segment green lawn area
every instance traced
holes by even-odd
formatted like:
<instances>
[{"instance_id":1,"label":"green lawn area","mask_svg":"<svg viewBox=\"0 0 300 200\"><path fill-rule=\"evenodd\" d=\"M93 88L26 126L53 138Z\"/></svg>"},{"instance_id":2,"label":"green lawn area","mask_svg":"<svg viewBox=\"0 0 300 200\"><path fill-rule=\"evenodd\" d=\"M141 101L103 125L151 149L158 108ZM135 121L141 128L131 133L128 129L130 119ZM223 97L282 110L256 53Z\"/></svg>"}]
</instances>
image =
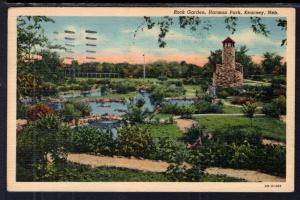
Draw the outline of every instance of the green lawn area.
<instances>
[{"instance_id":1,"label":"green lawn area","mask_svg":"<svg viewBox=\"0 0 300 200\"><path fill-rule=\"evenodd\" d=\"M225 105L223 108L223 112L227 114L238 113L242 113L242 108L240 107L235 106Z\"/></svg>"},{"instance_id":2,"label":"green lawn area","mask_svg":"<svg viewBox=\"0 0 300 200\"><path fill-rule=\"evenodd\" d=\"M166 120L170 118L172 115L170 114L159 113L155 115L155 118L158 118L162 120Z\"/></svg>"},{"instance_id":3,"label":"green lawn area","mask_svg":"<svg viewBox=\"0 0 300 200\"><path fill-rule=\"evenodd\" d=\"M148 127L149 132L151 133L153 137L163 137L180 138L182 135L182 133L178 127L174 124L155 124L147 125L141 124L140 126L144 127Z\"/></svg>"},{"instance_id":4,"label":"green lawn area","mask_svg":"<svg viewBox=\"0 0 300 200\"><path fill-rule=\"evenodd\" d=\"M200 86L196 85L184 85L184 87L186 90L186 96L196 96L196 89Z\"/></svg>"},{"instance_id":5,"label":"green lawn area","mask_svg":"<svg viewBox=\"0 0 300 200\"><path fill-rule=\"evenodd\" d=\"M196 120L203 126L210 132L221 129L236 126L242 125L246 126L250 126L250 119L247 118L243 116L203 116L201 117L197 117ZM285 141L286 135L286 124L276 119L269 118L265 117L256 117L254 118L253 119L253 126L256 126L260 128L262 132L262 136L265 138L272 139L280 141Z\"/></svg>"}]
</instances>

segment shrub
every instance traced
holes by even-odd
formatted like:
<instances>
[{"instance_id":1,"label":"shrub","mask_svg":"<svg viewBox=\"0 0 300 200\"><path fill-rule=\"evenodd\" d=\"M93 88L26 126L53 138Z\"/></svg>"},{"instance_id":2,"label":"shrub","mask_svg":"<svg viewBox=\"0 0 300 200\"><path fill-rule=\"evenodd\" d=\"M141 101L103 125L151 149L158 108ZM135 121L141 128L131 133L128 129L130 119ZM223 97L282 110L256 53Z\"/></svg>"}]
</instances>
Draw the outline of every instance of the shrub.
<instances>
[{"instance_id":1,"label":"shrub","mask_svg":"<svg viewBox=\"0 0 300 200\"><path fill-rule=\"evenodd\" d=\"M286 97L281 95L280 97L279 95L279 97L272 100L272 102L278 110L278 111L280 114L281 115L285 115L286 113Z\"/></svg>"},{"instance_id":2,"label":"shrub","mask_svg":"<svg viewBox=\"0 0 300 200\"><path fill-rule=\"evenodd\" d=\"M54 96L58 94L58 90L55 84L49 82L45 82L37 86L36 91L36 93L39 97L44 96Z\"/></svg>"},{"instance_id":3,"label":"shrub","mask_svg":"<svg viewBox=\"0 0 300 200\"><path fill-rule=\"evenodd\" d=\"M223 106L220 104L214 104L206 101L200 100L201 101L196 101L194 104L194 105L196 109L196 113L222 113L223 111Z\"/></svg>"},{"instance_id":4,"label":"shrub","mask_svg":"<svg viewBox=\"0 0 300 200\"><path fill-rule=\"evenodd\" d=\"M182 166L178 164L174 165L173 163L172 165L170 165L165 173L165 174L168 178L169 179L173 181L177 181L192 182L196 182L200 181L204 174L204 169L203 167L193 166L190 168L185 167L187 166Z\"/></svg>"},{"instance_id":5,"label":"shrub","mask_svg":"<svg viewBox=\"0 0 300 200\"><path fill-rule=\"evenodd\" d=\"M39 119L43 118L47 115L52 114L54 114L54 110L48 106L49 105L39 103L39 104L34 105L30 107L27 111L27 115L28 119L33 121Z\"/></svg>"},{"instance_id":6,"label":"shrub","mask_svg":"<svg viewBox=\"0 0 300 200\"><path fill-rule=\"evenodd\" d=\"M110 83L110 87L118 93L126 94L127 93L132 92L136 90L136 86L137 86L135 82L129 81L115 81Z\"/></svg>"},{"instance_id":7,"label":"shrub","mask_svg":"<svg viewBox=\"0 0 300 200\"><path fill-rule=\"evenodd\" d=\"M195 107L192 105L180 105L180 106L176 104L163 104L160 110L161 113L172 114L177 115L181 115L182 117L189 118L192 116L190 115L196 112L196 111Z\"/></svg>"},{"instance_id":8,"label":"shrub","mask_svg":"<svg viewBox=\"0 0 300 200\"><path fill-rule=\"evenodd\" d=\"M77 127L73 129L69 139L73 142L70 143L72 144L69 148L70 151L75 152L82 152L89 153L87 152L99 153L103 155L114 155L115 151L115 142L112 135L111 131L110 131L103 129L96 128L89 126L80 126L82 127Z\"/></svg>"},{"instance_id":9,"label":"shrub","mask_svg":"<svg viewBox=\"0 0 300 200\"><path fill-rule=\"evenodd\" d=\"M154 149L154 143L150 134L148 130L140 127L138 126L133 126L129 125L120 129L116 142L117 144L118 154L125 156L146 157L150 157L150 156Z\"/></svg>"},{"instance_id":10,"label":"shrub","mask_svg":"<svg viewBox=\"0 0 300 200\"><path fill-rule=\"evenodd\" d=\"M177 163L181 163L184 159L186 152L185 146L184 143L177 141L171 138L166 137L162 137L155 141L155 149L152 154L151 157L152 159L159 160L163 160L168 162Z\"/></svg>"},{"instance_id":11,"label":"shrub","mask_svg":"<svg viewBox=\"0 0 300 200\"><path fill-rule=\"evenodd\" d=\"M183 84L184 83L180 80L169 80L165 83L168 85L174 85L178 87L181 87Z\"/></svg>"},{"instance_id":12,"label":"shrub","mask_svg":"<svg viewBox=\"0 0 300 200\"><path fill-rule=\"evenodd\" d=\"M60 115L62 116L63 121L68 122L72 121L73 120L78 121L81 116L81 112L75 108L74 104L69 103L65 103L63 107L60 111Z\"/></svg>"},{"instance_id":13,"label":"shrub","mask_svg":"<svg viewBox=\"0 0 300 200\"><path fill-rule=\"evenodd\" d=\"M27 110L28 110L27 106L23 103L21 101L17 100L17 119L23 119L27 118Z\"/></svg>"},{"instance_id":14,"label":"shrub","mask_svg":"<svg viewBox=\"0 0 300 200\"><path fill-rule=\"evenodd\" d=\"M157 78L157 79L161 81L166 81L168 79L167 76L164 76L162 75Z\"/></svg>"},{"instance_id":15,"label":"shrub","mask_svg":"<svg viewBox=\"0 0 300 200\"><path fill-rule=\"evenodd\" d=\"M89 104L85 102L75 102L69 101L65 103L64 103L63 107L60 111L60 115L61 115L64 121L69 122L73 120L77 120L81 117L89 116L92 110Z\"/></svg>"},{"instance_id":16,"label":"shrub","mask_svg":"<svg viewBox=\"0 0 300 200\"><path fill-rule=\"evenodd\" d=\"M280 96L277 98L273 99L271 103L269 103L265 104L262 110L264 114L265 114L270 117L278 118L280 114L281 115L285 115L286 113L286 100L285 96Z\"/></svg>"},{"instance_id":17,"label":"shrub","mask_svg":"<svg viewBox=\"0 0 300 200\"><path fill-rule=\"evenodd\" d=\"M234 143L237 144L241 144L248 143L252 145L261 145L262 136L261 131L258 127L238 126L233 126L235 127L231 127L214 131L213 134L212 141L218 143L223 143L230 144Z\"/></svg>"},{"instance_id":18,"label":"shrub","mask_svg":"<svg viewBox=\"0 0 300 200\"><path fill-rule=\"evenodd\" d=\"M231 103L234 104L243 105L241 104L246 104L246 102L254 103L255 101L253 98L241 96L235 96L231 99Z\"/></svg>"},{"instance_id":19,"label":"shrub","mask_svg":"<svg viewBox=\"0 0 300 200\"><path fill-rule=\"evenodd\" d=\"M177 86L174 84L161 84L157 85L152 85L149 89L151 96L155 102L161 102L165 97L169 97L180 96L184 95L186 91L183 86Z\"/></svg>"},{"instance_id":20,"label":"shrub","mask_svg":"<svg viewBox=\"0 0 300 200\"><path fill-rule=\"evenodd\" d=\"M25 128L21 130L17 137L17 169L21 169L21 171L16 171L22 173L22 169L28 169L33 174L27 174L26 177L30 180L42 180L47 174L49 172L47 168L48 161L48 157L50 157L54 165L61 162L64 162L66 158L66 149L69 145L68 137L70 129L61 125L61 121L57 116L51 115L44 116L45 117L29 123Z\"/></svg>"},{"instance_id":21,"label":"shrub","mask_svg":"<svg viewBox=\"0 0 300 200\"><path fill-rule=\"evenodd\" d=\"M201 145L205 142L207 141L208 137L203 131L203 130L200 126L196 125L193 125L192 127L188 129L186 133L185 133L183 137L183 141L187 143L193 144L198 141L199 141Z\"/></svg>"},{"instance_id":22,"label":"shrub","mask_svg":"<svg viewBox=\"0 0 300 200\"><path fill-rule=\"evenodd\" d=\"M228 88L222 87L218 87L217 90L217 96L220 98L227 98L229 96L236 96L240 95L240 93L239 89L235 88Z\"/></svg>"},{"instance_id":23,"label":"shrub","mask_svg":"<svg viewBox=\"0 0 300 200\"><path fill-rule=\"evenodd\" d=\"M89 116L92 111L92 110L89 104L85 102L74 102L73 104L75 109L79 111L80 113L81 111L81 115L82 117Z\"/></svg>"}]
</instances>

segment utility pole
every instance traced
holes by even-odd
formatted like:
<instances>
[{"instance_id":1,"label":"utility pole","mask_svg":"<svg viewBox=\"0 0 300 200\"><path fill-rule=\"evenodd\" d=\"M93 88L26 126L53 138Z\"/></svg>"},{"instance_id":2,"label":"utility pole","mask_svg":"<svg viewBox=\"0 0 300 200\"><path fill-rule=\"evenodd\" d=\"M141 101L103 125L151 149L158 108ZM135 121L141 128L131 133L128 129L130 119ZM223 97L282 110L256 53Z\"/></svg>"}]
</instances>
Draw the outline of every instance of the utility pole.
<instances>
[{"instance_id":1,"label":"utility pole","mask_svg":"<svg viewBox=\"0 0 300 200\"><path fill-rule=\"evenodd\" d=\"M145 80L146 75L145 66L145 54L143 54L144 63L143 68L143 77Z\"/></svg>"}]
</instances>

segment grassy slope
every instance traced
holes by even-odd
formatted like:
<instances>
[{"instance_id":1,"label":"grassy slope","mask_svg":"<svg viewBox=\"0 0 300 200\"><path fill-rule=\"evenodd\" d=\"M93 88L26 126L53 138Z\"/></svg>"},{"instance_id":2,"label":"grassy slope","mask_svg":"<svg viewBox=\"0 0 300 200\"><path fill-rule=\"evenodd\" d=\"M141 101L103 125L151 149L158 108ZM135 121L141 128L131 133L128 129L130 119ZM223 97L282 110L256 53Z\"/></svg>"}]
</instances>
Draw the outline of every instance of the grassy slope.
<instances>
[{"instance_id":1,"label":"grassy slope","mask_svg":"<svg viewBox=\"0 0 300 200\"><path fill-rule=\"evenodd\" d=\"M250 120L247 118L243 116L206 116L204 117L197 117L196 120L208 130L208 131L213 132L214 130L221 129L225 127L236 126L241 125L250 126ZM285 141L286 135L285 133L286 127L284 123L276 119L274 119L263 117L257 117L253 118L253 126L257 126L261 128L262 130L262 134L264 138L274 139L280 141Z\"/></svg>"}]
</instances>

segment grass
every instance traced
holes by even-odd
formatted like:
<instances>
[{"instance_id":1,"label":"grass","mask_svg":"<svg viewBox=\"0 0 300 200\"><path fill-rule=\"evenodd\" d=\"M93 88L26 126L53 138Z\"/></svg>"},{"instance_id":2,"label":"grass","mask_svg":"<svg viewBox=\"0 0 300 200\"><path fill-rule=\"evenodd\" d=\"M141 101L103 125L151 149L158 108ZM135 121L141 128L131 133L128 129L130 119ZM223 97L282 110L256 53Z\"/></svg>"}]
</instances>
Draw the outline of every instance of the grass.
<instances>
[{"instance_id":1,"label":"grass","mask_svg":"<svg viewBox=\"0 0 300 200\"><path fill-rule=\"evenodd\" d=\"M89 166L82 165L69 162L63 163L65 164L58 165L56 172L50 176L44 179L38 181L45 181L49 182L53 181L58 182L58 181L63 182L172 182L169 178L162 173L152 172L147 172L130 169L109 167L101 167L93 168ZM201 182L243 182L246 180L231 177L216 175L209 175L205 174L202 178ZM29 174L32 174L32 171L26 170L21 173L17 173L17 181L33 181L24 177L30 178Z\"/></svg>"},{"instance_id":2,"label":"grass","mask_svg":"<svg viewBox=\"0 0 300 200\"><path fill-rule=\"evenodd\" d=\"M196 89L200 86L196 85L183 85L186 90L186 96L196 96Z\"/></svg>"},{"instance_id":3,"label":"grass","mask_svg":"<svg viewBox=\"0 0 300 200\"><path fill-rule=\"evenodd\" d=\"M175 138L180 138L182 135L182 133L178 127L174 124L155 124L147 125L141 124L140 126L144 127L148 127L149 132L150 132L153 137L166 137Z\"/></svg>"},{"instance_id":4,"label":"grass","mask_svg":"<svg viewBox=\"0 0 300 200\"><path fill-rule=\"evenodd\" d=\"M225 105L223 108L223 112L227 114L242 113L242 108L240 107L235 106Z\"/></svg>"},{"instance_id":5,"label":"grass","mask_svg":"<svg viewBox=\"0 0 300 200\"><path fill-rule=\"evenodd\" d=\"M167 120L173 115L169 114L159 113L155 115L155 118L159 118L161 120Z\"/></svg>"},{"instance_id":6,"label":"grass","mask_svg":"<svg viewBox=\"0 0 300 200\"><path fill-rule=\"evenodd\" d=\"M250 119L247 118L243 116L203 116L201 117L197 117L196 120L203 126L204 126L207 131L212 132L215 130L217 130L229 127L238 126L242 125L243 126L250 126ZM282 122L276 119L269 118L265 117L257 117L253 118L253 126L256 126L260 128L262 133L263 138L272 139L279 141L285 141L286 137L286 125Z\"/></svg>"}]
</instances>

